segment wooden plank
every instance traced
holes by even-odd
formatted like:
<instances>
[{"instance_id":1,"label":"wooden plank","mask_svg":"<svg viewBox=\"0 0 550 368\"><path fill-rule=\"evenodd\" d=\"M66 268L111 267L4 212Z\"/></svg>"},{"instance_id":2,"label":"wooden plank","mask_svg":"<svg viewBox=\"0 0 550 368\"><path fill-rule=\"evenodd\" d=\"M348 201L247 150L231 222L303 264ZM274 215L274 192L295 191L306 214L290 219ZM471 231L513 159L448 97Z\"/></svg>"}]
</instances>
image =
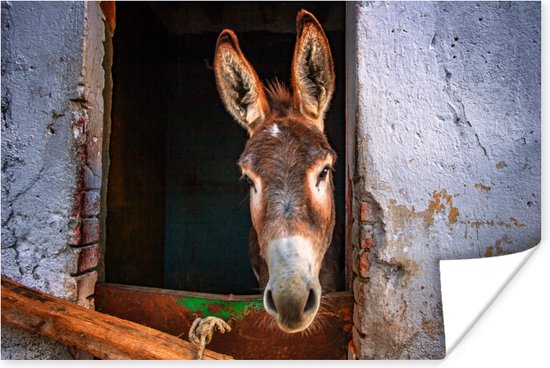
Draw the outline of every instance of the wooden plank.
<instances>
[{"instance_id":1,"label":"wooden plank","mask_svg":"<svg viewBox=\"0 0 550 368\"><path fill-rule=\"evenodd\" d=\"M173 360L192 359L196 356L197 348L192 344L160 331L128 321L84 308L59 298L54 297L29 288L3 277L1 281L2 321L6 325L44 336L71 346L75 346L101 359L169 359ZM231 357L205 349L203 359L231 359Z\"/></svg>"},{"instance_id":2,"label":"wooden plank","mask_svg":"<svg viewBox=\"0 0 550 368\"><path fill-rule=\"evenodd\" d=\"M95 303L98 310L154 328L186 339L192 321L197 317L203 317L207 315L216 315L232 323L232 332L224 334L215 334L208 348L224 354L230 354L237 359L347 359L347 345L351 338L353 297L351 292L335 292L323 296L321 310L309 329L301 333L289 334L282 331L275 325L275 321L263 310L262 295L234 295L212 294L180 291L115 284L100 283L96 285Z\"/></svg>"}]
</instances>

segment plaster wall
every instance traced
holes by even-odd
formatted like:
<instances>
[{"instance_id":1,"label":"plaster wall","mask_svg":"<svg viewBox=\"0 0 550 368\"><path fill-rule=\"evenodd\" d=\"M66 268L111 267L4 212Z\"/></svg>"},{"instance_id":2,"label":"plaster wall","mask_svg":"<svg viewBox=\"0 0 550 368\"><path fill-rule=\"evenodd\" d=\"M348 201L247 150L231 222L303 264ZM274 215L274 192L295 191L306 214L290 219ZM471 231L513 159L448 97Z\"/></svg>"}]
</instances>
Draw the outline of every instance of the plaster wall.
<instances>
[{"instance_id":1,"label":"plaster wall","mask_svg":"<svg viewBox=\"0 0 550 368\"><path fill-rule=\"evenodd\" d=\"M354 226L354 256L356 260L354 287L356 301L354 342L360 358L443 358L445 350L438 260L496 256L525 250L538 244L540 237L540 149L540 2L363 2L354 4L356 38L356 80L356 181L354 185L357 220Z\"/></svg>"},{"instance_id":2,"label":"plaster wall","mask_svg":"<svg viewBox=\"0 0 550 368\"><path fill-rule=\"evenodd\" d=\"M98 2L2 2L2 268L2 275L28 286L93 309L93 290L96 278L98 229L97 222L101 176L101 135L103 111L102 91L104 76L101 68L103 55L103 18ZM2 325L2 359L61 359L72 358L67 347Z\"/></svg>"}]
</instances>

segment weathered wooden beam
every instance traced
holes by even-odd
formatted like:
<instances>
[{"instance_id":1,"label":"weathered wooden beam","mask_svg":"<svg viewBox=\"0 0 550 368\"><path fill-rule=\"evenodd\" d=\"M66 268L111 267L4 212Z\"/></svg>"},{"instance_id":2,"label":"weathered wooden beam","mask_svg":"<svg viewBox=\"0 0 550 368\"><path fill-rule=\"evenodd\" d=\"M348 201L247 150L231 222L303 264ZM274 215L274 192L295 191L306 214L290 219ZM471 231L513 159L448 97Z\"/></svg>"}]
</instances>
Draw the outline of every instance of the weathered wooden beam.
<instances>
[{"instance_id":1,"label":"weathered wooden beam","mask_svg":"<svg viewBox=\"0 0 550 368\"><path fill-rule=\"evenodd\" d=\"M71 346L75 346L101 359L152 359L159 360L164 359L177 360L194 359L197 349L193 344L163 332L132 322L87 309L61 299L37 291L3 277L1 281L1 319L6 325L44 336ZM230 356L216 353L205 349L202 359L232 359Z\"/></svg>"}]
</instances>

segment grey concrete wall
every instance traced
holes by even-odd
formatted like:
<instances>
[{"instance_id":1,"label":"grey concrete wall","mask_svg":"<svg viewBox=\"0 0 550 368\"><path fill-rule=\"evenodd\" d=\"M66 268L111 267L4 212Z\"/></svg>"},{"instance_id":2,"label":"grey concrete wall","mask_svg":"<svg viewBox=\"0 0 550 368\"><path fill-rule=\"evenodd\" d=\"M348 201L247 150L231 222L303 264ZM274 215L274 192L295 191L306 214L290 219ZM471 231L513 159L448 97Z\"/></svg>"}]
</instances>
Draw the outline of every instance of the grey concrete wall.
<instances>
[{"instance_id":1,"label":"grey concrete wall","mask_svg":"<svg viewBox=\"0 0 550 368\"><path fill-rule=\"evenodd\" d=\"M540 162L540 2L365 2L354 5L357 43L356 55L357 179L353 192L357 200L354 236L357 277L354 282L356 303L354 341L360 358L442 358L445 353L441 296L438 265L440 259L477 258L518 252L537 245L540 239Z\"/></svg>"},{"instance_id":2,"label":"grey concrete wall","mask_svg":"<svg viewBox=\"0 0 550 368\"><path fill-rule=\"evenodd\" d=\"M98 194L101 181L101 157L90 157L92 143L101 146L102 107L102 41L103 23L99 3L71 2L2 2L2 207L2 275L21 283L59 297L93 308L93 301L87 297L92 294L97 274L93 269L97 263L97 246L93 245L96 229L83 223L92 223L99 198L94 199L93 188ZM2 359L60 359L71 358L67 347L2 326ZM92 185L94 178L98 184Z\"/></svg>"}]
</instances>

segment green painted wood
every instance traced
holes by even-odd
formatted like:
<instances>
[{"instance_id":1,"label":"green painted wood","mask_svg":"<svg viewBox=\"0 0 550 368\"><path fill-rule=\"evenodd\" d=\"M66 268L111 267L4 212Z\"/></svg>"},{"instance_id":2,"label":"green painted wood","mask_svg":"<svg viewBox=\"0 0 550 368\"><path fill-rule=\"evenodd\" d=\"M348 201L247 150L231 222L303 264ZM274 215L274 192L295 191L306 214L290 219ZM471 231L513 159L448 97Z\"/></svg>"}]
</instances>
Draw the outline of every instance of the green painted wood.
<instances>
[{"instance_id":1,"label":"green painted wood","mask_svg":"<svg viewBox=\"0 0 550 368\"><path fill-rule=\"evenodd\" d=\"M258 294L250 295L232 295L200 293L124 285L98 283L96 287L95 300L98 311L139 323L160 330L187 340L190 326L195 318L213 315L222 318L232 326L232 330L223 334L215 334L207 348L220 353L231 355L237 359L347 359L347 346L351 340L353 308L353 295L349 292L338 292L322 295L321 308L309 329L303 332L290 334L280 330L271 316L266 313L262 306L262 296Z\"/></svg>"}]
</instances>

